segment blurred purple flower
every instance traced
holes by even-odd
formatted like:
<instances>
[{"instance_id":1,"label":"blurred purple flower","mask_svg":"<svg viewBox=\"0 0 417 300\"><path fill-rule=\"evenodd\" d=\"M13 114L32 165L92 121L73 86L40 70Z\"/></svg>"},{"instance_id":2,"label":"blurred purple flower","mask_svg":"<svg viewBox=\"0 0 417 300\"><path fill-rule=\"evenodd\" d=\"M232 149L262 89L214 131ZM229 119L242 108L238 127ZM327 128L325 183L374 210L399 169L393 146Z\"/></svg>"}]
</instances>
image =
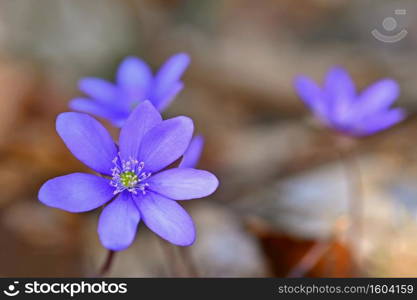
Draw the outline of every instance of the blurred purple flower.
<instances>
[{"instance_id":1,"label":"blurred purple flower","mask_svg":"<svg viewBox=\"0 0 417 300\"><path fill-rule=\"evenodd\" d=\"M149 100L159 111L163 111L183 88L183 83L180 78L189 64L190 60L189 56L184 53L179 53L169 58L154 76L148 64L142 60L136 57L128 57L123 60L119 66L116 76L116 82L115 84L99 78L88 77L80 80L79 85L80 90L87 94L89 98L76 98L72 100L69 105L71 109L82 112L88 113L108 120L117 127L121 127L130 114L137 105L145 100Z\"/></svg>"},{"instance_id":2,"label":"blurred purple flower","mask_svg":"<svg viewBox=\"0 0 417 300\"><path fill-rule=\"evenodd\" d=\"M356 93L355 86L350 77L344 69L337 67L333 67L327 74L324 87L320 88L317 84L310 79L304 76L297 77L295 81L295 87L299 96L318 118L329 127L349 136L359 137L371 135L378 132L386 129L403 120L405 116L404 110L397 108L390 109L391 104L396 100L399 95L399 87L396 81L389 79L383 79L373 84L359 94Z\"/></svg>"},{"instance_id":3,"label":"blurred purple flower","mask_svg":"<svg viewBox=\"0 0 417 300\"><path fill-rule=\"evenodd\" d=\"M58 116L56 124L57 131L73 155L102 176L83 173L76 173L54 178L44 183L39 192L39 200L46 205L72 212L83 212L92 210L107 203L99 217L98 232L102 244L107 248L113 250L123 250L133 242L141 218L147 226L159 236L176 245L185 246L191 245L195 239L195 228L191 218L175 200L186 200L208 196L217 189L218 181L214 175L206 171L186 167L165 169L184 154L190 142L193 132L193 120L182 116L163 121L160 114L149 101L145 101L134 110L121 129L118 147L113 141L107 130L97 121L87 114L72 112L63 113ZM185 155L184 161L193 162L192 156Z\"/></svg>"},{"instance_id":4,"label":"blurred purple flower","mask_svg":"<svg viewBox=\"0 0 417 300\"><path fill-rule=\"evenodd\" d=\"M180 168L195 168L197 165L200 159L202 152L204 144L204 138L200 135L196 135L191 141L187 149L184 154L182 159L179 165Z\"/></svg>"}]
</instances>

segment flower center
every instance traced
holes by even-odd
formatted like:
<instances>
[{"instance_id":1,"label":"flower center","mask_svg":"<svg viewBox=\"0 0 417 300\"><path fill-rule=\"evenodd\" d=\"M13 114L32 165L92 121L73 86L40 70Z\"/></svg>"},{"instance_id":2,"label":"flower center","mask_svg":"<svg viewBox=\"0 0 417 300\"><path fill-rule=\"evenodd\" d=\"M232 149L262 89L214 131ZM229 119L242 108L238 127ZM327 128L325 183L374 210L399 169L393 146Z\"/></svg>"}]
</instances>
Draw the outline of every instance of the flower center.
<instances>
[{"instance_id":1,"label":"flower center","mask_svg":"<svg viewBox=\"0 0 417 300\"><path fill-rule=\"evenodd\" d=\"M147 187L150 185L144 181L152 175L148 172L143 172L144 167L144 163L132 158L126 161L120 160L117 156L113 161L115 166L112 170L112 179L110 183L111 186L115 187L114 193L115 195L125 190L137 195L138 191L145 195Z\"/></svg>"},{"instance_id":2,"label":"flower center","mask_svg":"<svg viewBox=\"0 0 417 300\"><path fill-rule=\"evenodd\" d=\"M135 186L138 182L138 175L131 171L126 171L120 174L120 181L123 186L127 188L131 188Z\"/></svg>"}]
</instances>

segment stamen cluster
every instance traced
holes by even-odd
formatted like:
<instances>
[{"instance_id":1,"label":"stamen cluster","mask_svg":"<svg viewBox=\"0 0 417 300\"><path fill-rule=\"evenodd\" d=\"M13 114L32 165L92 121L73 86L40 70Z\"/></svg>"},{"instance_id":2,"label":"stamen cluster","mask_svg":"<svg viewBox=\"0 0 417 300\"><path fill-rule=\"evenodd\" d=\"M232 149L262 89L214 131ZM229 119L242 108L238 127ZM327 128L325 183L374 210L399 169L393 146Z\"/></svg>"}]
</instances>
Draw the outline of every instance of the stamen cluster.
<instances>
[{"instance_id":1,"label":"stamen cluster","mask_svg":"<svg viewBox=\"0 0 417 300\"><path fill-rule=\"evenodd\" d=\"M137 194L139 190L142 194L146 194L146 190L149 185L150 184L142 182L151 176L151 172L143 172L144 166L145 166L144 162L140 162L136 159L132 158L126 161L118 159L120 157L115 157L112 162L113 162L115 166L112 170L112 179L110 183L111 186L115 187L113 194L115 195L127 189L130 193Z\"/></svg>"}]
</instances>

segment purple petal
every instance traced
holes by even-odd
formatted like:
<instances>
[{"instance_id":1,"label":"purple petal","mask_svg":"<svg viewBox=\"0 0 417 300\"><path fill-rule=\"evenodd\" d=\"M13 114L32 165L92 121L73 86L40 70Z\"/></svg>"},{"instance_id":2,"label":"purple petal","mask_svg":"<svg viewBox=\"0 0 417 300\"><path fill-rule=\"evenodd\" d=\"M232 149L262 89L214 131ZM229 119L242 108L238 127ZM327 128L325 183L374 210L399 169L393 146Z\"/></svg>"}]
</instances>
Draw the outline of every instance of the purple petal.
<instances>
[{"instance_id":1,"label":"purple petal","mask_svg":"<svg viewBox=\"0 0 417 300\"><path fill-rule=\"evenodd\" d=\"M307 77L303 76L298 76L295 80L295 87L297 92L300 97L304 102L317 116L321 118L325 117L327 111L327 107L328 103L327 103L322 91L317 84Z\"/></svg>"},{"instance_id":2,"label":"purple petal","mask_svg":"<svg viewBox=\"0 0 417 300\"><path fill-rule=\"evenodd\" d=\"M133 99L138 101L143 100L146 98L153 78L152 73L149 67L145 62L138 58L130 56L124 59L120 65L117 74L117 82L128 95L129 99Z\"/></svg>"},{"instance_id":3,"label":"purple petal","mask_svg":"<svg viewBox=\"0 0 417 300\"><path fill-rule=\"evenodd\" d=\"M364 116L379 110L387 109L399 96L399 87L396 81L387 79L376 82L372 85L362 92L359 98L357 103L354 107L354 111L351 112L357 120Z\"/></svg>"},{"instance_id":4,"label":"purple petal","mask_svg":"<svg viewBox=\"0 0 417 300\"><path fill-rule=\"evenodd\" d=\"M105 248L116 251L124 250L132 244L136 235L137 229L140 219L140 214L129 192L120 193L120 196L105 207L102 212L99 218L98 229L98 233L102 244Z\"/></svg>"},{"instance_id":5,"label":"purple petal","mask_svg":"<svg viewBox=\"0 0 417 300\"><path fill-rule=\"evenodd\" d=\"M352 99L355 95L355 86L351 78L347 72L343 68L339 67L334 67L329 70L326 77L325 88L328 93L332 96L339 98L339 97Z\"/></svg>"},{"instance_id":6,"label":"purple petal","mask_svg":"<svg viewBox=\"0 0 417 300\"><path fill-rule=\"evenodd\" d=\"M377 113L375 115L365 118L360 122L355 125L351 131L352 134L356 136L366 136L371 135L380 131L387 129L403 120L405 118L405 114L404 110L398 108L396 109L392 109Z\"/></svg>"},{"instance_id":7,"label":"purple petal","mask_svg":"<svg viewBox=\"0 0 417 300\"><path fill-rule=\"evenodd\" d=\"M38 195L39 200L45 205L76 213L77 212L83 212L92 210L104 204L114 196L113 194L114 188L110 186L108 179L90 174L80 173L74 173L68 175L57 177L49 180L42 185Z\"/></svg>"},{"instance_id":8,"label":"purple petal","mask_svg":"<svg viewBox=\"0 0 417 300\"><path fill-rule=\"evenodd\" d=\"M216 177L211 173L206 171L189 168L174 168L159 173L150 177L147 181L150 190L174 200L187 200L205 197L213 193L217 188L219 183Z\"/></svg>"},{"instance_id":9,"label":"purple petal","mask_svg":"<svg viewBox=\"0 0 417 300\"><path fill-rule=\"evenodd\" d=\"M166 120L157 125L149 131L143 138L138 156L138 160L144 162L146 171L151 172L155 172L160 170L172 163L183 155L189 144L193 133L193 123L191 119L187 117L182 116Z\"/></svg>"},{"instance_id":10,"label":"purple petal","mask_svg":"<svg viewBox=\"0 0 417 300\"><path fill-rule=\"evenodd\" d=\"M144 136L150 129L154 127L158 124L162 122L162 118L160 114L149 101L146 101L137 106L137 107L132 113L122 128L120 134L119 142L120 150L120 155L122 159L127 160L131 158L137 158L139 150L142 140Z\"/></svg>"},{"instance_id":11,"label":"purple petal","mask_svg":"<svg viewBox=\"0 0 417 300\"><path fill-rule=\"evenodd\" d=\"M96 101L84 98L75 98L69 102L69 107L74 110L91 114L108 120L117 127L120 127L121 125L129 115L129 112L124 111L116 108L117 107L111 107L103 103L97 102Z\"/></svg>"},{"instance_id":12,"label":"purple petal","mask_svg":"<svg viewBox=\"0 0 417 300\"><path fill-rule=\"evenodd\" d=\"M66 112L59 115L56 122L56 130L68 148L73 154L76 157L85 164L94 170L103 174L110 175L113 165L112 161L117 155L117 151L116 146L107 130L97 121L93 118L86 114L73 112Z\"/></svg>"},{"instance_id":13,"label":"purple petal","mask_svg":"<svg viewBox=\"0 0 417 300\"><path fill-rule=\"evenodd\" d=\"M198 135L193 138L184 154L182 159L179 165L179 167L184 168L195 168L197 165L200 159L202 152L204 144L204 138L200 135Z\"/></svg>"},{"instance_id":14,"label":"purple petal","mask_svg":"<svg viewBox=\"0 0 417 300\"><path fill-rule=\"evenodd\" d=\"M182 90L184 86L183 82L179 81L175 83L174 83L171 88L166 91L165 94L161 95L159 99L153 99L154 104L157 108L160 111L164 111L171 103L175 98L178 93Z\"/></svg>"},{"instance_id":15,"label":"purple petal","mask_svg":"<svg viewBox=\"0 0 417 300\"><path fill-rule=\"evenodd\" d=\"M355 86L352 80L347 72L343 69L339 67L333 67L327 74L325 85L325 90L328 102L331 109L330 117L335 120L339 120L343 119L350 110L352 103L355 98Z\"/></svg>"},{"instance_id":16,"label":"purple petal","mask_svg":"<svg viewBox=\"0 0 417 300\"><path fill-rule=\"evenodd\" d=\"M179 81L182 75L190 63L190 59L188 55L184 53L180 53L175 55L174 55L167 60L159 70L155 77L155 82L154 80L152 99L157 100L162 99L177 81Z\"/></svg>"},{"instance_id":17,"label":"purple petal","mask_svg":"<svg viewBox=\"0 0 417 300\"><path fill-rule=\"evenodd\" d=\"M173 200L168 199L160 195L150 192L143 196L136 197L135 200L141 214L143 220L146 226L162 238L178 246L188 246L194 243L195 239L195 226L189 214L177 203Z\"/></svg>"},{"instance_id":18,"label":"purple petal","mask_svg":"<svg viewBox=\"0 0 417 300\"><path fill-rule=\"evenodd\" d=\"M117 100L117 87L113 84L103 79L90 77L87 77L80 80L78 84L79 85L79 89L88 95L92 98L101 102L106 103L112 102Z\"/></svg>"}]
</instances>

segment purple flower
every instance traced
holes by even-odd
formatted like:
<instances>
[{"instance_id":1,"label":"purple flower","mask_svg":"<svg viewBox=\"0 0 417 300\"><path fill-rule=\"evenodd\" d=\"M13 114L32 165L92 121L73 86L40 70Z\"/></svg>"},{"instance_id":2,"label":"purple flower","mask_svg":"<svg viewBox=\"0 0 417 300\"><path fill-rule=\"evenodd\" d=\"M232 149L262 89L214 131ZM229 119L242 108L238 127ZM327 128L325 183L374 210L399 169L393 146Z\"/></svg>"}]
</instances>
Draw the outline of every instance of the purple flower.
<instances>
[{"instance_id":1,"label":"purple flower","mask_svg":"<svg viewBox=\"0 0 417 300\"><path fill-rule=\"evenodd\" d=\"M160 114L149 101L145 101L134 110L121 129L118 146L114 143L108 131L97 121L87 114L72 112L63 113L58 116L56 124L57 132L74 156L102 176L83 173L76 173L54 178L44 183L39 192L39 200L46 205L72 212L83 212L92 210L106 204L99 218L98 233L102 244L107 248L113 250L123 250L133 242L140 219L159 236L176 245L185 246L191 245L195 239L195 229L192 219L176 200L187 200L208 196L217 189L218 181L214 175L206 171L186 167L165 169L182 156L189 145L193 132L193 120L182 116L163 121Z\"/></svg>"},{"instance_id":2,"label":"purple flower","mask_svg":"<svg viewBox=\"0 0 417 300\"><path fill-rule=\"evenodd\" d=\"M148 64L140 59L135 57L126 57L119 66L116 76L116 83L114 84L103 79L90 77L84 78L79 81L79 88L90 98L76 98L72 100L69 105L71 109L82 112L88 113L108 120L117 127L121 127L132 111L138 104L148 99L159 111L163 111L183 88L183 83L180 79L185 70L189 64L190 60L189 56L183 53L179 53L169 58L154 76Z\"/></svg>"},{"instance_id":3,"label":"purple flower","mask_svg":"<svg viewBox=\"0 0 417 300\"><path fill-rule=\"evenodd\" d=\"M316 116L326 125L344 134L356 137L367 136L388 128L404 119L405 115L404 111L399 108L390 108L391 104L396 100L399 95L399 87L395 80L387 79L383 79L373 84L359 94L355 91L355 86L350 77L344 69L337 67L333 67L327 74L323 89L309 78L302 76L297 77L295 81L295 87L300 97Z\"/></svg>"},{"instance_id":4,"label":"purple flower","mask_svg":"<svg viewBox=\"0 0 417 300\"><path fill-rule=\"evenodd\" d=\"M182 159L179 165L180 168L195 168L197 165L200 159L202 152L204 144L204 138L200 135L196 135L191 141L187 149L184 154Z\"/></svg>"}]
</instances>

